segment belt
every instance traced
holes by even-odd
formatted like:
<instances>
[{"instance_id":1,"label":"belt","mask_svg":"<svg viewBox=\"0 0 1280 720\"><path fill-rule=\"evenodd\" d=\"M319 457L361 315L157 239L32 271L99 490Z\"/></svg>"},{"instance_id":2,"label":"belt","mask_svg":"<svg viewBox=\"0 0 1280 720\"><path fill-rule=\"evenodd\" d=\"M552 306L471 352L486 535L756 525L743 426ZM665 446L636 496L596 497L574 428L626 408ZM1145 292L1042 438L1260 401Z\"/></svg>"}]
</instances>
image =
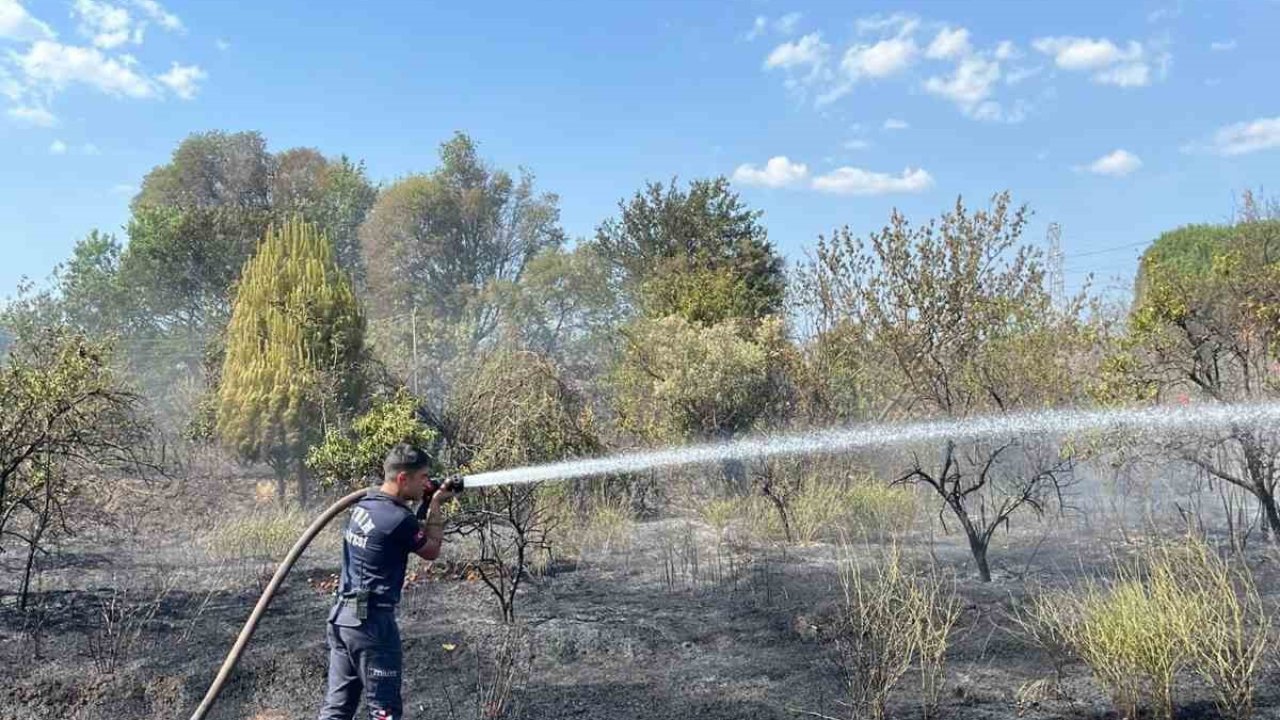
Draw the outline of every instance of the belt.
<instances>
[{"instance_id":1,"label":"belt","mask_svg":"<svg viewBox=\"0 0 1280 720\"><path fill-rule=\"evenodd\" d=\"M350 608L355 610L356 617L361 620L366 620L369 610L394 612L397 604L373 599L365 591L352 596L336 596L336 608Z\"/></svg>"}]
</instances>

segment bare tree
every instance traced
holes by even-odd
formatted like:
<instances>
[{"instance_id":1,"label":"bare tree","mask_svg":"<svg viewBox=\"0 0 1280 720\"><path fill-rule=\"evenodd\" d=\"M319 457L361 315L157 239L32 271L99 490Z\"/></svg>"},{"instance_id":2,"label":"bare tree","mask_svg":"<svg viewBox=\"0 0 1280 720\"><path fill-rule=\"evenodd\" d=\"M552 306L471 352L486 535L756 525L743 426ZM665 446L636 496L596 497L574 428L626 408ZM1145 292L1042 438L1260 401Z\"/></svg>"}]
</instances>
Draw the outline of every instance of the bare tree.
<instances>
[{"instance_id":1,"label":"bare tree","mask_svg":"<svg viewBox=\"0 0 1280 720\"><path fill-rule=\"evenodd\" d=\"M819 242L815 260L801 275L802 290L818 326L812 346L822 348L821 372L835 377L855 379L862 387L853 406L859 415L882 419L967 418L1070 403L1082 396L1082 361L1089 360L1087 337L1080 319L1084 294L1057 305L1047 287L1038 249L1019 243L1028 218L1026 208L1012 208L1008 193L996 196L989 209L969 212L958 199L955 209L917 228L895 211L889 225L862 242L846 228ZM1070 464L1023 442L959 444L957 439L945 443L941 461L932 467L915 459L898 480L929 485L965 531L981 578L991 579L985 552L993 532L1024 508L1040 513L1059 496ZM819 404L831 408L850 407L839 402Z\"/></svg>"}]
</instances>

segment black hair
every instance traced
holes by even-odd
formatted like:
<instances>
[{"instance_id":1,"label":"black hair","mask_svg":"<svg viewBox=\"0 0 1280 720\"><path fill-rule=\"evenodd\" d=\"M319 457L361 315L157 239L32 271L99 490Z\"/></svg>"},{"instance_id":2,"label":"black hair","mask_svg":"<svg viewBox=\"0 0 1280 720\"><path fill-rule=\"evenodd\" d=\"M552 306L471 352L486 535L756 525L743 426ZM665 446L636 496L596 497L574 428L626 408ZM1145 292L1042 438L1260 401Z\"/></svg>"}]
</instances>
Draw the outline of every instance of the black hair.
<instances>
[{"instance_id":1,"label":"black hair","mask_svg":"<svg viewBox=\"0 0 1280 720\"><path fill-rule=\"evenodd\" d=\"M388 453L383 463L384 479L389 479L397 473L402 471L411 472L429 467L432 463L432 458L426 450L412 444L402 442L392 447Z\"/></svg>"}]
</instances>

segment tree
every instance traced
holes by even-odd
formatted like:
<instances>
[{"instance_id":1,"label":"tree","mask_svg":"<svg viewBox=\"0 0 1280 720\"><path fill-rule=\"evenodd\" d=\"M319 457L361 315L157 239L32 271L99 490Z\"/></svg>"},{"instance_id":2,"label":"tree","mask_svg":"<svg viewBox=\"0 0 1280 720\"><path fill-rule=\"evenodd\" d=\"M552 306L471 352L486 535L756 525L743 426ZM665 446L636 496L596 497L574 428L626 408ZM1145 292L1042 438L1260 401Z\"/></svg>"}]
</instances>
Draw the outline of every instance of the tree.
<instances>
[{"instance_id":1,"label":"tree","mask_svg":"<svg viewBox=\"0 0 1280 720\"><path fill-rule=\"evenodd\" d=\"M611 263L625 292L647 318L680 313L690 320L710 325L731 317L760 318L781 311L785 290L782 259L775 252L758 220L762 212L750 210L730 188L727 178L693 181L685 191L677 187L673 179L667 188L651 181L628 202L619 202L619 217L606 220L597 228L595 242L601 255Z\"/></svg>"},{"instance_id":2,"label":"tree","mask_svg":"<svg viewBox=\"0 0 1280 720\"><path fill-rule=\"evenodd\" d=\"M420 373L427 377L426 397L443 397L448 364L477 350L498 327L500 304L493 283L518 280L531 260L542 250L563 244L556 195L535 193L533 175L523 171L517 181L504 171L491 169L480 161L474 141L462 133L440 146L440 167L430 173L410 176L393 184L382 193L358 232L366 268L374 341L387 364L415 382ZM415 325L426 363L415 363L411 355Z\"/></svg>"},{"instance_id":3,"label":"tree","mask_svg":"<svg viewBox=\"0 0 1280 720\"><path fill-rule=\"evenodd\" d=\"M730 320L705 329L676 315L656 320L640 321L625 331L626 346L613 377L618 412L623 427L647 439L660 442L723 440L759 427L762 422L782 415L787 397L786 370L789 349L782 322L775 318L763 322L755 329L744 331L741 321Z\"/></svg>"},{"instance_id":4,"label":"tree","mask_svg":"<svg viewBox=\"0 0 1280 720\"><path fill-rule=\"evenodd\" d=\"M438 434L422 422L418 415L418 403L403 387L392 396L375 403L371 409L354 420L349 430L333 428L328 431L322 443L311 448L306 459L307 468L318 476L325 485L354 488L373 479L382 478L383 462L390 448L403 441L426 449L434 445Z\"/></svg>"},{"instance_id":5,"label":"tree","mask_svg":"<svg viewBox=\"0 0 1280 720\"><path fill-rule=\"evenodd\" d=\"M472 473L567 459L595 452L599 447L589 409L557 368L544 357L530 352L500 349L482 358L457 386L449 404L446 438L449 442L449 464ZM548 547L555 528L536 484L517 484L487 488L463 496L457 524L459 534L476 537L480 555L477 568L498 603L505 623L514 620L517 594L535 551Z\"/></svg>"},{"instance_id":6,"label":"tree","mask_svg":"<svg viewBox=\"0 0 1280 720\"><path fill-rule=\"evenodd\" d=\"M323 437L326 427L351 406L360 389L360 367L363 354L364 319L349 281L335 262L331 244L313 225L293 220L269 231L259 251L246 266L236 292L217 401L217 434L245 460L267 462L275 472L278 495L283 497L285 476L296 469L298 498L305 502L308 494L307 474L301 463L308 449Z\"/></svg>"},{"instance_id":7,"label":"tree","mask_svg":"<svg viewBox=\"0 0 1280 720\"><path fill-rule=\"evenodd\" d=\"M144 179L140 191L131 204L134 212L146 208L163 207L187 210L198 209L229 208L245 210L267 210L271 204L271 187L274 161L266 146L266 139L258 132L227 133L220 131L191 134L181 142L173 154L170 162L152 169Z\"/></svg>"},{"instance_id":8,"label":"tree","mask_svg":"<svg viewBox=\"0 0 1280 720\"><path fill-rule=\"evenodd\" d=\"M503 297L503 336L514 345L551 358L558 366L566 368L579 380L591 380L599 373L609 354L609 344L622 319L622 310L610 286L607 266L591 245L579 245L570 252L558 247L547 249L532 259L519 281L500 284Z\"/></svg>"},{"instance_id":9,"label":"tree","mask_svg":"<svg viewBox=\"0 0 1280 720\"><path fill-rule=\"evenodd\" d=\"M1026 207L1014 209L1006 192L995 197L989 210L969 212L959 199L953 210L924 226L914 228L896 210L888 226L861 242L846 228L819 242L815 261L806 271L806 289L818 327L817 343L828 343L826 353L845 345L849 351L837 367L854 369L853 376L863 378L862 400L874 417L960 419L983 414L1000 414L1067 404L1081 396L1089 336L1079 319L1084 295L1056 308L1045 285L1038 251L1019 243L1027 218ZM937 463L925 463L915 454L899 482L918 482L932 488L966 534L981 579L991 580L986 551L993 533L1021 509L1043 513L1067 482L1070 460L1051 447L1027 440L966 442L948 440Z\"/></svg>"},{"instance_id":10,"label":"tree","mask_svg":"<svg viewBox=\"0 0 1280 720\"><path fill-rule=\"evenodd\" d=\"M17 327L6 358L0 366L0 552L15 539L25 546L25 559L19 585L20 605L25 609L36 558L53 538L72 531L65 509L81 490L80 479L99 479L109 470L139 470L152 466L146 455L151 428L138 415L141 398L120 384L111 367L109 345L89 339L66 326Z\"/></svg>"},{"instance_id":11,"label":"tree","mask_svg":"<svg viewBox=\"0 0 1280 720\"><path fill-rule=\"evenodd\" d=\"M309 148L295 148L276 154L271 190L271 206L277 217L296 214L317 225L334 243L337 263L351 275L359 288L363 281L363 266L359 246L358 229L376 200L377 192L369 180L363 163L354 163L344 155L334 160L327 159L316 150Z\"/></svg>"},{"instance_id":12,"label":"tree","mask_svg":"<svg viewBox=\"0 0 1280 720\"><path fill-rule=\"evenodd\" d=\"M1129 321L1129 332L1110 349L1098 393L1105 402L1180 400L1225 403L1274 401L1280 389L1280 242L1280 221L1246 213L1243 221L1230 226L1193 226L1162 234L1144 254L1140 266L1137 297ZM1280 481L1280 436L1264 428L1229 427L1218 433L1169 440L1174 454L1212 479L1242 489L1258 501L1264 529L1280 542L1280 510L1275 492Z\"/></svg>"}]
</instances>

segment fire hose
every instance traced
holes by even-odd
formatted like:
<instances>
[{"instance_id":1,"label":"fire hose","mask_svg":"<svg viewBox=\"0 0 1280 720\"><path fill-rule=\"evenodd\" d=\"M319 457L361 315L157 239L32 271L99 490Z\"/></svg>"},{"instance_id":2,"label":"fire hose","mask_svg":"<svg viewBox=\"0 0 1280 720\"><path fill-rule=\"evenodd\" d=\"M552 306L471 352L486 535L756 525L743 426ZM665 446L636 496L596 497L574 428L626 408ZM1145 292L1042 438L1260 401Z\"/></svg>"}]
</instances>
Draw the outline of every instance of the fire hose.
<instances>
[{"instance_id":1,"label":"fire hose","mask_svg":"<svg viewBox=\"0 0 1280 720\"><path fill-rule=\"evenodd\" d=\"M298 559L320 531L336 516L361 499L369 492L371 488L364 488L350 493L335 502L316 518L295 543L282 561L262 594L201 703L193 714L190 720L202 720L211 709L252 636L262 616L270 604L282 582ZM451 475L441 483L429 480L423 502L442 487L459 494L464 489L464 478L460 475Z\"/></svg>"},{"instance_id":2,"label":"fire hose","mask_svg":"<svg viewBox=\"0 0 1280 720\"><path fill-rule=\"evenodd\" d=\"M351 493L338 500L317 517L295 543L277 569L270 582L262 594L201 703L192 715L190 720L202 720L211 709L256 629L259 622L284 579L303 552L324 527L337 515L361 499L370 491L367 487Z\"/></svg>"}]
</instances>

